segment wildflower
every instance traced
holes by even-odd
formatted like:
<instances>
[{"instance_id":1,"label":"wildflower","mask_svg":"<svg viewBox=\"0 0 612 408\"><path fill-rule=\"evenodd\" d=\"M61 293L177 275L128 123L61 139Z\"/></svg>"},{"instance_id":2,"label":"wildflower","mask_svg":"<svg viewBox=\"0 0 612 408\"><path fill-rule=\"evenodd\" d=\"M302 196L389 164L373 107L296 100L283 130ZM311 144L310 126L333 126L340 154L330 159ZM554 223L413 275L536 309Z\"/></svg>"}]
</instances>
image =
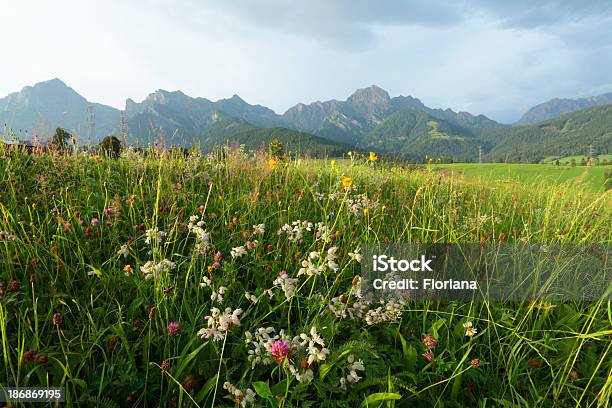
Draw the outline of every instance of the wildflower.
<instances>
[{"instance_id":1,"label":"wildflower","mask_svg":"<svg viewBox=\"0 0 612 408\"><path fill-rule=\"evenodd\" d=\"M309 335L304 333L300 334L300 336L296 337L296 340L301 340L300 345L307 348L308 354L308 362L311 366L314 363L321 361L324 361L329 353L328 349L324 347L325 343L318 333L315 327L313 326L310 331Z\"/></svg>"},{"instance_id":2,"label":"wildflower","mask_svg":"<svg viewBox=\"0 0 612 408\"><path fill-rule=\"evenodd\" d=\"M263 235L265 231L265 224L256 224L258 225L253 225L253 235Z\"/></svg>"},{"instance_id":3,"label":"wildflower","mask_svg":"<svg viewBox=\"0 0 612 408\"><path fill-rule=\"evenodd\" d=\"M35 357L37 352L30 350L25 352L24 353L21 360L22 364L26 364L33 360Z\"/></svg>"},{"instance_id":4,"label":"wildflower","mask_svg":"<svg viewBox=\"0 0 612 408\"><path fill-rule=\"evenodd\" d=\"M429 362L432 362L433 360L433 356L431 352L427 351L422 354L425 359Z\"/></svg>"},{"instance_id":5,"label":"wildflower","mask_svg":"<svg viewBox=\"0 0 612 408\"><path fill-rule=\"evenodd\" d=\"M464 323L463 326L465 329L465 335L468 337L473 337L477 332L476 328L474 326L473 328L473 323L470 321L468 321Z\"/></svg>"},{"instance_id":6,"label":"wildflower","mask_svg":"<svg viewBox=\"0 0 612 408\"><path fill-rule=\"evenodd\" d=\"M278 364L282 364L284 360L289 354L289 346L287 341L278 340L272 343L270 352L274 359Z\"/></svg>"},{"instance_id":7,"label":"wildflower","mask_svg":"<svg viewBox=\"0 0 612 408\"><path fill-rule=\"evenodd\" d=\"M349 252L348 254L351 259L359 263L361 263L363 259L363 257L360 253L361 249L359 248L358 248L352 252Z\"/></svg>"},{"instance_id":8,"label":"wildflower","mask_svg":"<svg viewBox=\"0 0 612 408\"><path fill-rule=\"evenodd\" d=\"M167 329L168 335L169 337L173 337L177 336L180 332L180 326L178 322L170 322L169 324L168 322Z\"/></svg>"},{"instance_id":9,"label":"wildflower","mask_svg":"<svg viewBox=\"0 0 612 408\"><path fill-rule=\"evenodd\" d=\"M341 382L341 387L346 388L346 383L355 383L362 379L357 372L360 371L365 371L365 367L362 361L360 360L355 361L355 356L351 354L347 359L349 374L341 379L340 384Z\"/></svg>"},{"instance_id":10,"label":"wildflower","mask_svg":"<svg viewBox=\"0 0 612 408\"><path fill-rule=\"evenodd\" d=\"M428 334L424 337L423 342L424 346L428 349L435 349L438 343L436 339L432 336Z\"/></svg>"},{"instance_id":11,"label":"wildflower","mask_svg":"<svg viewBox=\"0 0 612 408\"><path fill-rule=\"evenodd\" d=\"M277 161L274 159L270 159L268 162L269 168L272 170L276 169L278 165Z\"/></svg>"},{"instance_id":12,"label":"wildflower","mask_svg":"<svg viewBox=\"0 0 612 408\"><path fill-rule=\"evenodd\" d=\"M579 379L580 377L579 373L575 370L572 370L569 375L570 380L575 381Z\"/></svg>"},{"instance_id":13,"label":"wildflower","mask_svg":"<svg viewBox=\"0 0 612 408\"><path fill-rule=\"evenodd\" d=\"M14 240L16 239L15 235L5 231L0 231L0 241L9 240Z\"/></svg>"},{"instance_id":14,"label":"wildflower","mask_svg":"<svg viewBox=\"0 0 612 408\"><path fill-rule=\"evenodd\" d=\"M146 236L145 243L150 245L152 241L160 242L161 241L168 235L165 231L161 231L156 227L150 229L146 231Z\"/></svg>"},{"instance_id":15,"label":"wildflower","mask_svg":"<svg viewBox=\"0 0 612 408\"><path fill-rule=\"evenodd\" d=\"M126 259L129 255L129 251L128 246L127 244L123 244L120 248L117 253L117 255L122 256Z\"/></svg>"},{"instance_id":16,"label":"wildflower","mask_svg":"<svg viewBox=\"0 0 612 408\"><path fill-rule=\"evenodd\" d=\"M144 178L142 177L140 177L138 181L138 184L141 185L144 183Z\"/></svg>"},{"instance_id":17,"label":"wildflower","mask_svg":"<svg viewBox=\"0 0 612 408\"><path fill-rule=\"evenodd\" d=\"M215 301L219 303L222 303L223 301L223 296L227 290L227 288L223 286L222 286L220 287L219 287L218 291L213 291L211 295L211 299L213 302Z\"/></svg>"},{"instance_id":18,"label":"wildflower","mask_svg":"<svg viewBox=\"0 0 612 408\"><path fill-rule=\"evenodd\" d=\"M171 364L170 360L167 360L167 359L163 361L162 362L160 366L161 370L166 372L170 369L171 365Z\"/></svg>"},{"instance_id":19,"label":"wildflower","mask_svg":"<svg viewBox=\"0 0 612 408\"><path fill-rule=\"evenodd\" d=\"M394 300L390 300L384 303L380 306L372 310L368 310L365 316L365 320L368 325L373 325L388 321L392 321L397 320L401 316L402 310L402 303Z\"/></svg>"},{"instance_id":20,"label":"wildflower","mask_svg":"<svg viewBox=\"0 0 612 408\"><path fill-rule=\"evenodd\" d=\"M331 160L331 164L330 162L332 168L335 168L336 164L336 160Z\"/></svg>"},{"instance_id":21,"label":"wildflower","mask_svg":"<svg viewBox=\"0 0 612 408\"><path fill-rule=\"evenodd\" d=\"M239 317L242 313L242 309L231 310L231 308L226 308L223 313L217 308L212 307L210 315L205 317L207 321L207 327L199 330L197 334L200 338L205 339L213 338L214 341L221 341L226 333L232 330L233 326L240 326L240 321Z\"/></svg>"},{"instance_id":22,"label":"wildflower","mask_svg":"<svg viewBox=\"0 0 612 408\"><path fill-rule=\"evenodd\" d=\"M254 295L249 292L245 292L245 298L254 304L256 304L258 302L258 298Z\"/></svg>"},{"instance_id":23,"label":"wildflower","mask_svg":"<svg viewBox=\"0 0 612 408\"><path fill-rule=\"evenodd\" d=\"M273 285L279 285L283 291L287 299L291 298L298 283L298 279L293 278L289 278L289 277L286 271L282 271L278 273L278 277L274 280Z\"/></svg>"},{"instance_id":24,"label":"wildflower","mask_svg":"<svg viewBox=\"0 0 612 408\"><path fill-rule=\"evenodd\" d=\"M91 226L94 227L98 226L99 225L99 221L98 218L93 218L91 221Z\"/></svg>"},{"instance_id":25,"label":"wildflower","mask_svg":"<svg viewBox=\"0 0 612 408\"><path fill-rule=\"evenodd\" d=\"M235 258L239 258L247 254L247 252L244 246L238 246L240 247L236 247L232 248L231 253L232 258L237 259Z\"/></svg>"},{"instance_id":26,"label":"wildflower","mask_svg":"<svg viewBox=\"0 0 612 408\"><path fill-rule=\"evenodd\" d=\"M21 287L21 283L20 282L16 280L11 280L13 281L10 281L7 288L9 292L15 292L19 291Z\"/></svg>"},{"instance_id":27,"label":"wildflower","mask_svg":"<svg viewBox=\"0 0 612 408\"><path fill-rule=\"evenodd\" d=\"M342 180L342 185L346 188L350 187L353 183L353 181L352 179L348 177L344 177Z\"/></svg>"},{"instance_id":28,"label":"wildflower","mask_svg":"<svg viewBox=\"0 0 612 408\"><path fill-rule=\"evenodd\" d=\"M473 367L477 367L479 366L481 362L480 359L476 358L470 361L470 365Z\"/></svg>"},{"instance_id":29,"label":"wildflower","mask_svg":"<svg viewBox=\"0 0 612 408\"><path fill-rule=\"evenodd\" d=\"M156 264L151 261L147 261L144 265L139 268L143 273L145 275L145 279L150 279L159 277L162 273L166 273L176 268L176 264L173 262L165 259L160 262Z\"/></svg>"},{"instance_id":30,"label":"wildflower","mask_svg":"<svg viewBox=\"0 0 612 408\"><path fill-rule=\"evenodd\" d=\"M369 160L372 162L374 162L378 160L378 157L375 152L370 152L369 155Z\"/></svg>"},{"instance_id":31,"label":"wildflower","mask_svg":"<svg viewBox=\"0 0 612 408\"><path fill-rule=\"evenodd\" d=\"M229 382L225 382L222 387L227 390L234 398L234 402L242 407L245 407L247 403L250 404L254 404L256 395L254 391L249 388L247 388L244 392Z\"/></svg>"},{"instance_id":32,"label":"wildflower","mask_svg":"<svg viewBox=\"0 0 612 408\"><path fill-rule=\"evenodd\" d=\"M210 285L211 284L211 280L206 276L203 276L202 278L202 282L200 283L200 287L203 288L204 288ZM210 266L208 267L212 269L212 267Z\"/></svg>"},{"instance_id":33,"label":"wildflower","mask_svg":"<svg viewBox=\"0 0 612 408\"><path fill-rule=\"evenodd\" d=\"M63 321L60 313L58 312L56 312L52 317L52 321L53 325L58 326L63 322L61 321Z\"/></svg>"},{"instance_id":34,"label":"wildflower","mask_svg":"<svg viewBox=\"0 0 612 408\"><path fill-rule=\"evenodd\" d=\"M124 272L126 276L130 276L133 272L133 269L131 265L128 264L124 266L123 271Z\"/></svg>"}]
</instances>

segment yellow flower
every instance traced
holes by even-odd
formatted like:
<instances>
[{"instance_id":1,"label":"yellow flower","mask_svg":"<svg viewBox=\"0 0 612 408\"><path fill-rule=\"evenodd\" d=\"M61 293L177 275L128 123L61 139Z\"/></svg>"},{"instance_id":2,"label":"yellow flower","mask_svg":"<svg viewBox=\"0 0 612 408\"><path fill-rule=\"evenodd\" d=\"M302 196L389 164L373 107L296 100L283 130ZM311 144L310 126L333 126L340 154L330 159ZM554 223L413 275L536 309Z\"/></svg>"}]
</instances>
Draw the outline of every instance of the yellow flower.
<instances>
[{"instance_id":1,"label":"yellow flower","mask_svg":"<svg viewBox=\"0 0 612 408\"><path fill-rule=\"evenodd\" d=\"M33 208L31 209L36 209L36 204L34 203L32 203L31 207Z\"/></svg>"},{"instance_id":2,"label":"yellow flower","mask_svg":"<svg viewBox=\"0 0 612 408\"><path fill-rule=\"evenodd\" d=\"M352 179L348 177L344 177L342 180L342 182L343 186L347 188L351 186L353 182L353 180Z\"/></svg>"},{"instance_id":3,"label":"yellow flower","mask_svg":"<svg viewBox=\"0 0 612 408\"><path fill-rule=\"evenodd\" d=\"M378 157L375 152L370 152L369 155L369 160L373 162L377 161L378 159Z\"/></svg>"},{"instance_id":4,"label":"yellow flower","mask_svg":"<svg viewBox=\"0 0 612 408\"><path fill-rule=\"evenodd\" d=\"M333 169L336 165L336 160L331 160L331 166Z\"/></svg>"},{"instance_id":5,"label":"yellow flower","mask_svg":"<svg viewBox=\"0 0 612 408\"><path fill-rule=\"evenodd\" d=\"M124 266L123 270L126 275L127 275L131 274L133 270L131 265L128 264Z\"/></svg>"},{"instance_id":6,"label":"yellow flower","mask_svg":"<svg viewBox=\"0 0 612 408\"><path fill-rule=\"evenodd\" d=\"M353 152L351 151L349 151L348 154L349 157L352 157L353 156Z\"/></svg>"},{"instance_id":7,"label":"yellow flower","mask_svg":"<svg viewBox=\"0 0 612 408\"><path fill-rule=\"evenodd\" d=\"M210 264L207 268L208 273L211 274L212 274L213 270L213 266L211 265Z\"/></svg>"},{"instance_id":8,"label":"yellow flower","mask_svg":"<svg viewBox=\"0 0 612 408\"><path fill-rule=\"evenodd\" d=\"M369 213L369 209L368 208L364 208L363 211L364 216L367 217Z\"/></svg>"},{"instance_id":9,"label":"yellow flower","mask_svg":"<svg viewBox=\"0 0 612 408\"><path fill-rule=\"evenodd\" d=\"M144 178L142 177L140 177L138 181L138 184L141 185L144 183Z\"/></svg>"},{"instance_id":10,"label":"yellow flower","mask_svg":"<svg viewBox=\"0 0 612 408\"><path fill-rule=\"evenodd\" d=\"M272 171L273 170L279 165L275 159L271 159L268 161L269 167Z\"/></svg>"}]
</instances>

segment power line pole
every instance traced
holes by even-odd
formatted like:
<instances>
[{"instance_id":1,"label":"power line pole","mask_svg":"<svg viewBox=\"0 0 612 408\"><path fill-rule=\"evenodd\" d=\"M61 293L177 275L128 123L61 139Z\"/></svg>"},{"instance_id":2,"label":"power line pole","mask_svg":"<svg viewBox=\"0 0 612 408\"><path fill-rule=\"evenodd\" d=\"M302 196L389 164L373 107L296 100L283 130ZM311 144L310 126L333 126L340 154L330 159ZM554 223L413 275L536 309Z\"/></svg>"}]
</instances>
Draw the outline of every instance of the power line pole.
<instances>
[{"instance_id":1,"label":"power line pole","mask_svg":"<svg viewBox=\"0 0 612 408\"><path fill-rule=\"evenodd\" d=\"M88 131L89 142L93 142L95 139L95 120L93 108L93 105L88 105L87 108Z\"/></svg>"},{"instance_id":2,"label":"power line pole","mask_svg":"<svg viewBox=\"0 0 612 408\"><path fill-rule=\"evenodd\" d=\"M482 146L478 146L479 159L479 163L482 163Z\"/></svg>"},{"instance_id":3,"label":"power line pole","mask_svg":"<svg viewBox=\"0 0 612 408\"><path fill-rule=\"evenodd\" d=\"M124 147L127 146L127 142L128 132L127 126L125 118L125 111L123 110L121 111L120 112L120 136Z\"/></svg>"}]
</instances>

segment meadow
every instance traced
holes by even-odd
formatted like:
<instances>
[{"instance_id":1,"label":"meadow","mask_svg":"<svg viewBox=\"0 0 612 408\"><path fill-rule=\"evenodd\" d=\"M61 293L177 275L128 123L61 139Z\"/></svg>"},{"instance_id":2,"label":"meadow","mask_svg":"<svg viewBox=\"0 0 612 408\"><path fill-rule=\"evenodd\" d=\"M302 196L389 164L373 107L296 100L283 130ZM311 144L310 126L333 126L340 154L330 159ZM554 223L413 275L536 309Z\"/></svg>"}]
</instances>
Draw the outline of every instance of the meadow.
<instances>
[{"instance_id":1,"label":"meadow","mask_svg":"<svg viewBox=\"0 0 612 408\"><path fill-rule=\"evenodd\" d=\"M480 243L513 242L610 244L612 239L610 194L593 188L589 193L552 183L535 187L513 183L485 183L465 177L450 177L447 171L388 164L376 156L346 160L272 159L266 154L226 148L211 154L150 151L147 156L127 149L118 159L80 152L69 155L51 152L30 155L0 147L0 325L2 362L0 385L65 387L68 402L86 406L263 406L276 407L435 406L522 407L545 406L607 407L612 396L612 306L608 298L593 302L445 302L441 301L369 302L361 298L361 248L371 243Z\"/></svg>"},{"instance_id":2,"label":"meadow","mask_svg":"<svg viewBox=\"0 0 612 408\"><path fill-rule=\"evenodd\" d=\"M544 188L559 188L564 187L574 192L591 192L602 193L604 189L604 174L612 169L612 165L587 166L577 166L546 164L502 163L453 163L451 164L432 164L429 168L444 170L459 177L465 177L475 182L489 185L514 184L516 189L526 186L531 189Z\"/></svg>"}]
</instances>

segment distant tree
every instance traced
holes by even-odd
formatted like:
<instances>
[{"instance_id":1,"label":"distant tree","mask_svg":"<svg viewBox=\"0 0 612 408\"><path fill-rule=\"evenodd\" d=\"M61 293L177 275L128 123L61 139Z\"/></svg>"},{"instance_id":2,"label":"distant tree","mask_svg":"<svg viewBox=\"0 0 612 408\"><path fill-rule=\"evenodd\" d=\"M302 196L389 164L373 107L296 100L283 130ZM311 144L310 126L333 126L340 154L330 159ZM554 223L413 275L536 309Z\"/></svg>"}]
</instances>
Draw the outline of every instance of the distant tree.
<instances>
[{"instance_id":1,"label":"distant tree","mask_svg":"<svg viewBox=\"0 0 612 408\"><path fill-rule=\"evenodd\" d=\"M285 152L284 151L284 147L282 143L279 139L274 139L270 141L269 146L268 148L270 157L279 160L283 159L284 157Z\"/></svg>"},{"instance_id":2,"label":"distant tree","mask_svg":"<svg viewBox=\"0 0 612 408\"><path fill-rule=\"evenodd\" d=\"M72 139L72 136L67 130L57 127L50 143L60 149L66 149L67 147L68 141Z\"/></svg>"},{"instance_id":3,"label":"distant tree","mask_svg":"<svg viewBox=\"0 0 612 408\"><path fill-rule=\"evenodd\" d=\"M120 141L116 136L109 135L104 138L99 145L101 151L109 156L114 158L118 158L121 154L122 146Z\"/></svg>"},{"instance_id":4,"label":"distant tree","mask_svg":"<svg viewBox=\"0 0 612 408\"><path fill-rule=\"evenodd\" d=\"M576 160L573 158L572 158L570 163L572 167L575 167L576 165Z\"/></svg>"},{"instance_id":5,"label":"distant tree","mask_svg":"<svg viewBox=\"0 0 612 408\"><path fill-rule=\"evenodd\" d=\"M557 166L561 165L560 164L559 159L556 159L554 164Z\"/></svg>"},{"instance_id":6,"label":"distant tree","mask_svg":"<svg viewBox=\"0 0 612 408\"><path fill-rule=\"evenodd\" d=\"M580 166L586 166L587 163L585 159L586 158L582 158L580 162Z\"/></svg>"}]
</instances>

